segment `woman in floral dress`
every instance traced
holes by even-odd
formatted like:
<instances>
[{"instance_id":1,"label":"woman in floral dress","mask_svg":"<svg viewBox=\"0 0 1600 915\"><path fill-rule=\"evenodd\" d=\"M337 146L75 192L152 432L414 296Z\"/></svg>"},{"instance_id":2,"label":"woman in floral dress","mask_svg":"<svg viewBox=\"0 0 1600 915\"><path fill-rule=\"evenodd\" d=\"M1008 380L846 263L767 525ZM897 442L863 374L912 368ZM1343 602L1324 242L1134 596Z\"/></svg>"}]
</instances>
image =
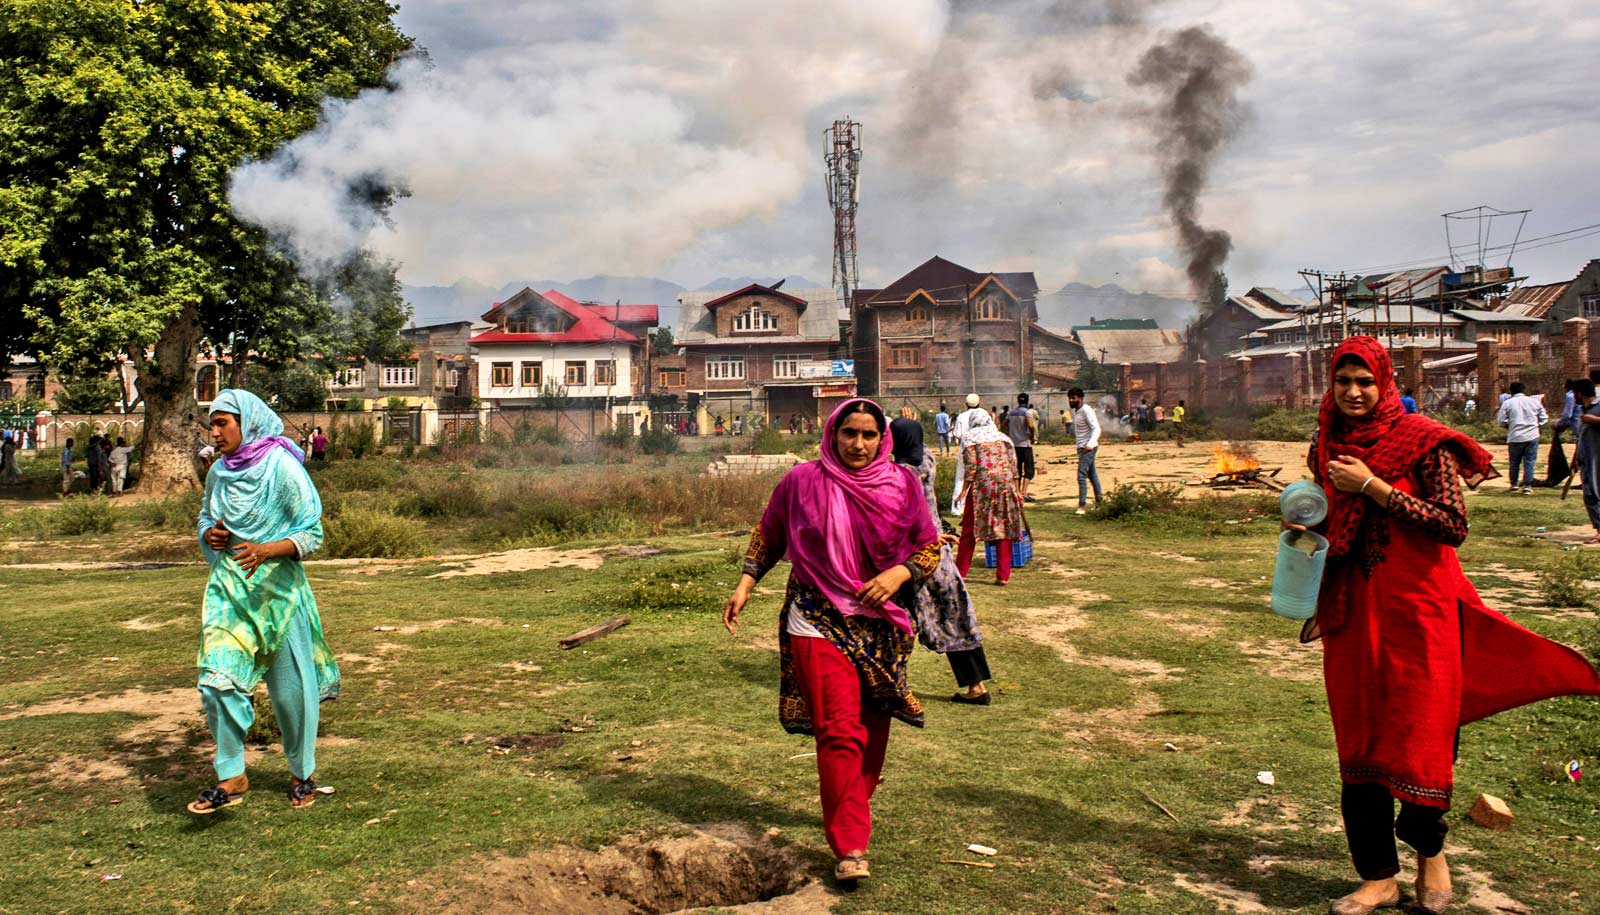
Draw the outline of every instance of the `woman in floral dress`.
<instances>
[{"instance_id":1,"label":"woman in floral dress","mask_svg":"<svg viewBox=\"0 0 1600 915\"><path fill-rule=\"evenodd\" d=\"M1021 536L1023 529L1022 501L1018 489L1015 449L1008 436L999 430L988 413L975 413L970 427L963 440L964 482L961 536L956 559L958 568L963 577L968 577L977 539L996 545L997 551L996 585L1003 586L1009 581L1011 569L1011 544Z\"/></svg>"}]
</instances>

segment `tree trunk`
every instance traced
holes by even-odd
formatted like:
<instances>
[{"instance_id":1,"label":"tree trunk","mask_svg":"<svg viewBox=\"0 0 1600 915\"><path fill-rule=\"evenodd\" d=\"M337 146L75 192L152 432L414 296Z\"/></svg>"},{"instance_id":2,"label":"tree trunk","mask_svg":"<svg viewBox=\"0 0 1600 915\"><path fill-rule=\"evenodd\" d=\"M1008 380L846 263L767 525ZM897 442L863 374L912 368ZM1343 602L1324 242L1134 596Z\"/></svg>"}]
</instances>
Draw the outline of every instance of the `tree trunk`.
<instances>
[{"instance_id":1,"label":"tree trunk","mask_svg":"<svg viewBox=\"0 0 1600 915\"><path fill-rule=\"evenodd\" d=\"M139 374L139 387L146 405L139 491L148 494L165 495L193 489L199 482L193 457L205 419L194 397L194 367L201 331L195 306L189 303L163 331L156 344L153 359L145 362Z\"/></svg>"}]
</instances>

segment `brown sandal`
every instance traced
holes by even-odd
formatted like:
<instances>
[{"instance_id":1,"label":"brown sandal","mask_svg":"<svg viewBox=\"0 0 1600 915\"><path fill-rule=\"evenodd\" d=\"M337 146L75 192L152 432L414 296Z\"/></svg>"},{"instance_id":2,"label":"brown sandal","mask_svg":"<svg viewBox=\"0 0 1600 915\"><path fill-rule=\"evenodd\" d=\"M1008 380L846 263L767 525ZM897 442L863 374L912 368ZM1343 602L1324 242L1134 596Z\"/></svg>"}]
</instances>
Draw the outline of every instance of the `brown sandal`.
<instances>
[{"instance_id":1,"label":"brown sandal","mask_svg":"<svg viewBox=\"0 0 1600 915\"><path fill-rule=\"evenodd\" d=\"M221 809L241 803L244 797L244 791L236 794L230 792L218 785L200 791L195 801L191 802L187 806L187 811L199 815L209 815Z\"/></svg>"},{"instance_id":2,"label":"brown sandal","mask_svg":"<svg viewBox=\"0 0 1600 915\"><path fill-rule=\"evenodd\" d=\"M871 876L868 863L864 855L849 855L840 858L834 872L835 880L843 882L868 878Z\"/></svg>"}]
</instances>

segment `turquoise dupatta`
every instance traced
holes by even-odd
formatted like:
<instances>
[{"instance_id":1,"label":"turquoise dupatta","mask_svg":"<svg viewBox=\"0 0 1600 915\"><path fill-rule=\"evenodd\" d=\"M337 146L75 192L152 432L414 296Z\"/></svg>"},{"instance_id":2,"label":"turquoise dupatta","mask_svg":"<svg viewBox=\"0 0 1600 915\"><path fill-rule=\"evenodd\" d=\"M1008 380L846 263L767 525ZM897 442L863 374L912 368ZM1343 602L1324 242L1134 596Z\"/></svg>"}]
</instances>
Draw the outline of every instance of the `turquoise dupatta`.
<instances>
[{"instance_id":1,"label":"turquoise dupatta","mask_svg":"<svg viewBox=\"0 0 1600 915\"><path fill-rule=\"evenodd\" d=\"M210 570L202 605L202 629L199 655L200 685L250 692L262 679L288 635L296 615L304 614L311 634L313 663L322 700L337 697L341 679L335 660L324 639L320 616L301 561L322 545L321 499L293 449L257 445L242 466L231 467L221 458L209 469L196 531ZM240 449L282 435L283 422L260 398L243 390L227 389L212 402L212 411L237 414L243 435ZM219 520L231 534L230 546L243 542L266 543L287 539L296 543L297 557L267 560L248 578L229 552L211 550L203 537Z\"/></svg>"}]
</instances>

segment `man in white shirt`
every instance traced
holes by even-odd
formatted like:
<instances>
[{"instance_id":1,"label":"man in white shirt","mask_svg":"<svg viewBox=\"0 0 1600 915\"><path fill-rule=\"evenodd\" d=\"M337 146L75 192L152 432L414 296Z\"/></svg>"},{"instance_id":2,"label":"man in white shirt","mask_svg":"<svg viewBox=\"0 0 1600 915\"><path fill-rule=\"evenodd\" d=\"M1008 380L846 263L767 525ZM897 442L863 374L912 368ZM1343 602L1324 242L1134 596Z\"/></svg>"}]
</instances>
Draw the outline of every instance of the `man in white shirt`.
<instances>
[{"instance_id":1,"label":"man in white shirt","mask_svg":"<svg viewBox=\"0 0 1600 915\"><path fill-rule=\"evenodd\" d=\"M1522 478L1521 494L1530 494L1537 456L1540 426L1548 422L1547 412L1540 401L1525 394L1525 386L1521 381L1511 384L1509 396L1501 403L1496 420L1508 429L1507 438L1510 460L1510 487L1513 492L1518 491L1519 470Z\"/></svg>"},{"instance_id":2,"label":"man in white shirt","mask_svg":"<svg viewBox=\"0 0 1600 915\"><path fill-rule=\"evenodd\" d=\"M110 465L112 491L113 495L119 495L124 492L130 461L130 454L134 449L127 445L125 438L119 436L116 441L116 446L111 451L109 459Z\"/></svg>"},{"instance_id":3,"label":"man in white shirt","mask_svg":"<svg viewBox=\"0 0 1600 915\"><path fill-rule=\"evenodd\" d=\"M1087 496L1086 483L1092 483L1096 504L1101 503L1102 491L1095 464L1101 433L1100 424L1094 408L1085 405L1083 389L1075 387L1068 391L1069 405L1072 411L1072 427L1077 446L1078 468L1077 474L1079 506L1075 514L1086 515Z\"/></svg>"}]
</instances>

